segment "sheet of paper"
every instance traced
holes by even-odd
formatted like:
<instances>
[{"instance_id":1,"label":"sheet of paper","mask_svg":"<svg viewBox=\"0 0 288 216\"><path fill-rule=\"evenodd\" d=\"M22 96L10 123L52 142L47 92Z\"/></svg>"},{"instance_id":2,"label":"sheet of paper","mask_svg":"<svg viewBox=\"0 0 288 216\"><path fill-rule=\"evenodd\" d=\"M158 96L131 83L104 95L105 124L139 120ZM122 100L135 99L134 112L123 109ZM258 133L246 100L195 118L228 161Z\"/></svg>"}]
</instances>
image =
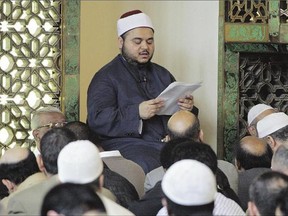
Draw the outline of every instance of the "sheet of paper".
<instances>
[{"instance_id":1,"label":"sheet of paper","mask_svg":"<svg viewBox=\"0 0 288 216\"><path fill-rule=\"evenodd\" d=\"M202 85L202 82L195 83L191 84L192 83L177 82L173 82L156 98L162 98L165 102L165 106L156 114L159 115L171 115L177 111L179 110L178 104L177 103L179 98L185 98L185 96L190 95L197 89Z\"/></svg>"}]
</instances>

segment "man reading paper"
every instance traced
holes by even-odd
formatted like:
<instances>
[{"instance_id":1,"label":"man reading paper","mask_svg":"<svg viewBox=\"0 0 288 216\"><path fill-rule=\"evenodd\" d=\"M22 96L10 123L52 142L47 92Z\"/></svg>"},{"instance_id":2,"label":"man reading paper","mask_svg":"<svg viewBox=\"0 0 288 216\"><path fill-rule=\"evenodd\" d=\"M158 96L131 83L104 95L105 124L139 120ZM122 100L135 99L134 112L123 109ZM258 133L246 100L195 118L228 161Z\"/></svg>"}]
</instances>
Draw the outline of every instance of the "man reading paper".
<instances>
[{"instance_id":1,"label":"man reading paper","mask_svg":"<svg viewBox=\"0 0 288 216\"><path fill-rule=\"evenodd\" d=\"M101 139L104 150L119 150L124 157L138 163L146 173L160 165L159 158L159 152L163 145L161 141L166 135L166 130L167 122L170 116L160 115L156 115L159 110L164 106L164 100L160 98L156 98L169 84L175 81L173 75L166 69L157 64L151 62L154 51L154 29L151 21L149 17L141 11L136 10L125 13L121 16L117 23L118 41L120 52L115 58L96 73L91 82L88 89L88 123L91 128ZM180 109L191 111L197 115L198 111L194 104L192 95L186 95L185 97L179 98L177 102Z\"/></svg>"}]
</instances>

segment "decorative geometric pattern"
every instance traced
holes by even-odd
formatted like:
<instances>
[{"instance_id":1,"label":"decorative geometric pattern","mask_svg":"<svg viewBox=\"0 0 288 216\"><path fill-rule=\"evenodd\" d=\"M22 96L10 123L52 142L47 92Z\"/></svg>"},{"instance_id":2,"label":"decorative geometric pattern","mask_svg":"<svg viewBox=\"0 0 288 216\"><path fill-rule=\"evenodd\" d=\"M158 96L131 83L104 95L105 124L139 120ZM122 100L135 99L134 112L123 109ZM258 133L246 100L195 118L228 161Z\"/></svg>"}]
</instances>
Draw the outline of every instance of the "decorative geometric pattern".
<instances>
[{"instance_id":1,"label":"decorative geometric pattern","mask_svg":"<svg viewBox=\"0 0 288 216\"><path fill-rule=\"evenodd\" d=\"M45 105L52 105L60 108L60 95L62 86L61 61L61 0L0 0L0 123L0 149L3 153L6 149L17 145L29 147L33 149L33 138L30 129L30 123L32 112Z\"/></svg>"},{"instance_id":2,"label":"decorative geometric pattern","mask_svg":"<svg viewBox=\"0 0 288 216\"><path fill-rule=\"evenodd\" d=\"M288 109L288 54L270 53L240 53L239 76L239 132L240 138L246 135L247 131L246 129L247 125L246 121L248 112L251 107L259 103L263 103L268 104L275 108L279 110L287 113Z\"/></svg>"},{"instance_id":3,"label":"decorative geometric pattern","mask_svg":"<svg viewBox=\"0 0 288 216\"><path fill-rule=\"evenodd\" d=\"M226 7L225 11L227 11L226 22L236 23L240 22L241 23L267 23L268 21L269 16L269 12L268 8L269 2L268 0L229 0L225 2L225 7Z\"/></svg>"},{"instance_id":4,"label":"decorative geometric pattern","mask_svg":"<svg viewBox=\"0 0 288 216\"><path fill-rule=\"evenodd\" d=\"M288 18L287 20L288 16L288 1L280 1L280 17L283 18L287 23Z\"/></svg>"}]
</instances>

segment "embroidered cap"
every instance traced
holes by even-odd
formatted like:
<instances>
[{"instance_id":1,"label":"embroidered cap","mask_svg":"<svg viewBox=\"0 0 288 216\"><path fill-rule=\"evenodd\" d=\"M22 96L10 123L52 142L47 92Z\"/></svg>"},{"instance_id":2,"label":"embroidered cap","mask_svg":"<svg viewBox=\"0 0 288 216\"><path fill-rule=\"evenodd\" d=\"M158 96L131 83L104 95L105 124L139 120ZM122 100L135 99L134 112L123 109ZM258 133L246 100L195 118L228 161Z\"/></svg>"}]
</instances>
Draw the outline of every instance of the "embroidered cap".
<instances>
[{"instance_id":1,"label":"embroidered cap","mask_svg":"<svg viewBox=\"0 0 288 216\"><path fill-rule=\"evenodd\" d=\"M288 125L288 117L285 113L281 112L277 112L279 113L273 113L267 116L260 120L257 124L258 137L261 138L265 137L271 134Z\"/></svg>"},{"instance_id":2,"label":"embroidered cap","mask_svg":"<svg viewBox=\"0 0 288 216\"><path fill-rule=\"evenodd\" d=\"M247 119L249 127L250 125L255 118L265 111L271 109L272 109L274 108L270 106L265 104L258 104L254 106L249 110Z\"/></svg>"},{"instance_id":3,"label":"embroidered cap","mask_svg":"<svg viewBox=\"0 0 288 216\"><path fill-rule=\"evenodd\" d=\"M150 17L141 11L139 10L132 10L134 11L125 12L127 13L123 14L117 22L117 28L118 36L120 36L126 32L132 29L140 27L148 27L154 30Z\"/></svg>"}]
</instances>

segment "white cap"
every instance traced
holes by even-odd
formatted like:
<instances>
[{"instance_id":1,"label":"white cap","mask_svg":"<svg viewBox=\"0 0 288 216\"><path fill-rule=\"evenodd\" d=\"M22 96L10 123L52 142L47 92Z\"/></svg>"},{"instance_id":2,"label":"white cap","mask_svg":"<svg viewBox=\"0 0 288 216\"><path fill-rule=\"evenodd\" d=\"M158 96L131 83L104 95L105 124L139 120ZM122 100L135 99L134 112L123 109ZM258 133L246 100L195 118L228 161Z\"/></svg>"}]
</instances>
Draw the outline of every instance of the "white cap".
<instances>
[{"instance_id":1,"label":"white cap","mask_svg":"<svg viewBox=\"0 0 288 216\"><path fill-rule=\"evenodd\" d=\"M132 29L140 27L148 27L152 29L154 29L150 17L146 15L146 14L139 10L133 10L135 11L130 11L122 15L120 19L117 22L117 28L118 36L120 36L126 32Z\"/></svg>"},{"instance_id":2,"label":"white cap","mask_svg":"<svg viewBox=\"0 0 288 216\"><path fill-rule=\"evenodd\" d=\"M288 125L288 117L285 113L281 112L277 112L279 113L273 113L265 117L257 123L257 125L258 137L261 138L265 137L271 134Z\"/></svg>"},{"instance_id":3,"label":"white cap","mask_svg":"<svg viewBox=\"0 0 288 216\"><path fill-rule=\"evenodd\" d=\"M87 140L79 140L70 143L63 148L60 152L58 158L58 174L59 178L62 183L67 183L65 182L83 184L90 183L98 178L102 174L103 170L103 163L100 157L99 151L97 147L91 142Z\"/></svg>"},{"instance_id":4,"label":"white cap","mask_svg":"<svg viewBox=\"0 0 288 216\"><path fill-rule=\"evenodd\" d=\"M215 176L209 167L204 164L199 162L195 160L188 159L184 159L175 163L168 169L163 178L162 183L162 189L165 195L172 201L177 204L187 206L197 206L207 204L213 202L215 198L217 190L216 187L216 180Z\"/></svg>"},{"instance_id":5,"label":"white cap","mask_svg":"<svg viewBox=\"0 0 288 216\"><path fill-rule=\"evenodd\" d=\"M258 104L254 106L249 110L247 119L249 127L250 125L255 118L265 111L271 109L272 109L274 108L270 106L265 104Z\"/></svg>"}]
</instances>

